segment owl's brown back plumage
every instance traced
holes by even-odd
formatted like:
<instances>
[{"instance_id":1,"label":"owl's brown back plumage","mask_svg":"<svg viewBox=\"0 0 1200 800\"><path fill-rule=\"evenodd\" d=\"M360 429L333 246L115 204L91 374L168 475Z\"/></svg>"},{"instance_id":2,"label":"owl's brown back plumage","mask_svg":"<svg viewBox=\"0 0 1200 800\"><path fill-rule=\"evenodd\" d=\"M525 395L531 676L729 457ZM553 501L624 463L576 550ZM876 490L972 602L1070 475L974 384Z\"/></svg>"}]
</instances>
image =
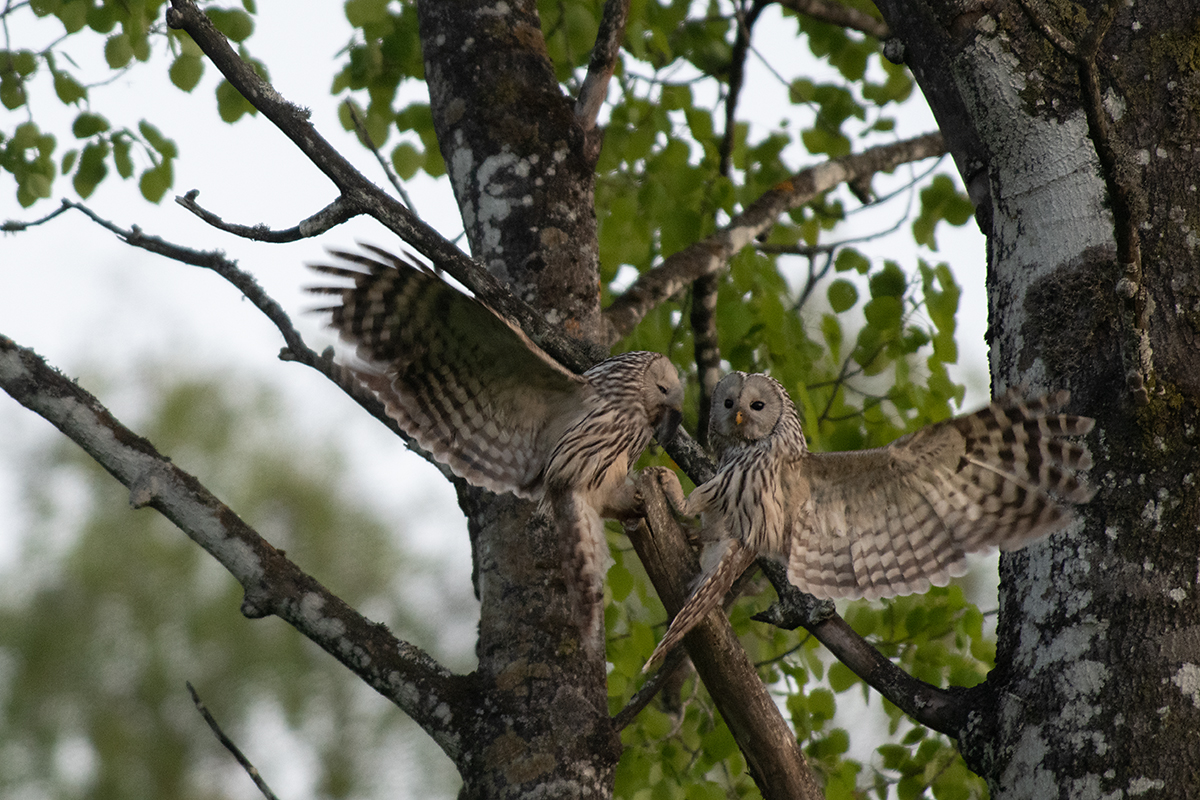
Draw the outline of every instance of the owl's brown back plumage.
<instances>
[{"instance_id":1,"label":"owl's brown back plumage","mask_svg":"<svg viewBox=\"0 0 1200 800\"><path fill-rule=\"evenodd\" d=\"M1012 393L976 413L933 424L877 450L821 454L808 453L795 408L783 387L768 376L733 373L722 379L715 392L710 426L722 451L717 475L687 498L688 511L702 514L704 528L739 541L752 551L785 561L791 583L820 598L877 598L924 591L966 571L966 554L996 546L1009 551L1061 528L1072 519L1068 504L1087 502L1093 494L1074 474L1092 464L1085 446L1064 439L1091 431L1092 419L1053 412L1068 403L1066 391L1024 402ZM651 665L713 606L708 582L732 582L727 565L718 564L701 576L700 586L677 617L647 666ZM730 558L746 560L737 548L729 548ZM699 597L711 605L690 609Z\"/></svg>"}]
</instances>

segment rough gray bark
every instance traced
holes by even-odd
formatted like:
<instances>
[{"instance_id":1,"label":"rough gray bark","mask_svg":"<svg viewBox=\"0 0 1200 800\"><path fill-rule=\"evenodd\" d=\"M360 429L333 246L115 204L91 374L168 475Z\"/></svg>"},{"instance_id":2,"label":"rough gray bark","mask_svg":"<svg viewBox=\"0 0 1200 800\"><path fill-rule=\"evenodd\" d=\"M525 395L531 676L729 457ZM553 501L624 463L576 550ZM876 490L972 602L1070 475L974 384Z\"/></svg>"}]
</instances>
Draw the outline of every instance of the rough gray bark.
<instances>
[{"instance_id":1,"label":"rough gray bark","mask_svg":"<svg viewBox=\"0 0 1200 800\"><path fill-rule=\"evenodd\" d=\"M599 319L599 295L594 277L598 272L596 219L593 211L594 160L585 157L585 133L575 117L571 100L563 95L546 52L536 2L489 3L481 0L467 3L420 3L420 31L434 125L473 254L516 293L574 336L595 341Z\"/></svg>"},{"instance_id":2,"label":"rough gray bark","mask_svg":"<svg viewBox=\"0 0 1200 800\"><path fill-rule=\"evenodd\" d=\"M1195 191L1200 167L1200 76L1195 67L1195 9L1193 4L1085 2L1071 8L1040 0L990 4L878 0L878 5L922 87L977 206L977 219L988 238L989 340L994 390L1017 384L1073 391L1072 411L1096 417L1091 480L1100 490L1075 528L1002 559L997 664L958 738L968 762L1001 798L1194 797L1200 778L1200 595L1197 585L1197 530L1200 525L1200 208Z\"/></svg>"},{"instance_id":3,"label":"rough gray bark","mask_svg":"<svg viewBox=\"0 0 1200 800\"><path fill-rule=\"evenodd\" d=\"M584 156L585 136L546 56L536 3L421 3L420 30L434 125L474 256L517 295L570 335L595 340L599 322L598 271L592 165ZM594 651L604 632L582 631L571 613L566 552L550 522L526 502L460 485L460 503L468 516L476 568L476 589L482 607L476 681L481 710L469 740L476 743L459 762L466 797L525 796L536 788L546 796L609 797L621 747L608 712L604 653Z\"/></svg>"}]
</instances>

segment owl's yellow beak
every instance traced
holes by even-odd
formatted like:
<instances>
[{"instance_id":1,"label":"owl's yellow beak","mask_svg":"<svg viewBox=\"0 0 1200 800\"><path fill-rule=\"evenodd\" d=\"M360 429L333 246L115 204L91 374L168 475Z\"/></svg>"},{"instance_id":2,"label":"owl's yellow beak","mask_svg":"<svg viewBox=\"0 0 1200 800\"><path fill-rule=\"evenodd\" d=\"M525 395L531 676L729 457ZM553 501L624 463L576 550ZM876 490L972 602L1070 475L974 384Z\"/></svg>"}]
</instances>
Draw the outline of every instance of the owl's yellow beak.
<instances>
[{"instance_id":1,"label":"owl's yellow beak","mask_svg":"<svg viewBox=\"0 0 1200 800\"><path fill-rule=\"evenodd\" d=\"M735 412L735 424L739 426L742 424L745 418L742 411L740 410Z\"/></svg>"}]
</instances>

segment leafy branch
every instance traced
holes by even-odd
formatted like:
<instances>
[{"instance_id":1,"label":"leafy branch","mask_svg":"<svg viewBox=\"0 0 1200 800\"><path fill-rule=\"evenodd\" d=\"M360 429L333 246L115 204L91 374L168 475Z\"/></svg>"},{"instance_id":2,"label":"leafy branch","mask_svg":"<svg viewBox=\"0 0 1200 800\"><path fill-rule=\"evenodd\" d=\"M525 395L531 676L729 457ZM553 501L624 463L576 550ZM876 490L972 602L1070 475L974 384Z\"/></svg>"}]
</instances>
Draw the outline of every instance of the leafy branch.
<instances>
[{"instance_id":1,"label":"leafy branch","mask_svg":"<svg viewBox=\"0 0 1200 800\"><path fill-rule=\"evenodd\" d=\"M940 133L932 133L900 142L879 146L802 170L776 185L715 233L668 257L661 264L646 272L605 310L606 331L604 340L610 344L628 334L646 314L699 277L723 270L734 255L772 227L779 215L805 204L842 183L882 171L890 171L900 164L942 155L944 144Z\"/></svg>"}]
</instances>

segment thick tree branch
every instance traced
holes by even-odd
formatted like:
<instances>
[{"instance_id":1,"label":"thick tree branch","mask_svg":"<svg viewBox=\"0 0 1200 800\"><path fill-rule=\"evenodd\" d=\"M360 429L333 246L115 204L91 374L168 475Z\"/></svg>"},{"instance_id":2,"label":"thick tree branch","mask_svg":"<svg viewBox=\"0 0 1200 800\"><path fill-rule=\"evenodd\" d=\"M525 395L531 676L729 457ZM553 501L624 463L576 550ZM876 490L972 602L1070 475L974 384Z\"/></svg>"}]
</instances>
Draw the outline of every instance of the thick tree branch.
<instances>
[{"instance_id":1,"label":"thick tree branch","mask_svg":"<svg viewBox=\"0 0 1200 800\"><path fill-rule=\"evenodd\" d=\"M371 216L476 294L479 298L518 324L535 340L571 368L582 371L606 355L593 345L568 337L508 290L499 280L420 219L401 203L373 184L318 133L308 118L308 112L287 101L238 56L224 37L192 0L171 0L172 6L167 13L168 26L187 32L228 81L257 109L289 138L334 184L340 192L342 201L350 211Z\"/></svg>"},{"instance_id":2,"label":"thick tree branch","mask_svg":"<svg viewBox=\"0 0 1200 800\"><path fill-rule=\"evenodd\" d=\"M130 490L130 503L134 508L151 507L163 514L229 571L245 590L241 613L252 619L275 614L316 643L414 719L455 760L462 750L461 730L468 711L466 679L454 676L419 648L392 635L385 626L366 619L277 551L200 483L119 422L93 396L49 366L33 352L0 335L0 386L21 404L48 420Z\"/></svg>"},{"instance_id":3,"label":"thick tree branch","mask_svg":"<svg viewBox=\"0 0 1200 800\"><path fill-rule=\"evenodd\" d=\"M844 182L882 171L891 171L900 164L942 155L946 149L940 133L930 133L916 138L877 147L803 170L772 188L723 228L707 238L669 256L657 267L645 273L605 310L606 341L610 344L627 335L648 312L697 278L724 269L730 258L764 232L770 229L781 214L806 203Z\"/></svg>"},{"instance_id":4,"label":"thick tree branch","mask_svg":"<svg viewBox=\"0 0 1200 800\"><path fill-rule=\"evenodd\" d=\"M767 5L767 0L752 0L749 10L744 10L739 6L735 15L737 31L731 51L727 94L725 100L725 125L723 137L718 147L719 163L719 173L728 178L736 130L736 112L745 76L745 61L749 51L753 27L760 15Z\"/></svg>"},{"instance_id":5,"label":"thick tree branch","mask_svg":"<svg viewBox=\"0 0 1200 800\"><path fill-rule=\"evenodd\" d=\"M798 741L750 661L723 613L713 612L685 637L684 643L699 674L741 750L764 798L819 798L823 796L805 760ZM698 572L698 563L668 505L654 470L640 476L637 484L646 504L646 520L630 538L661 599L672 614L678 612L688 595L690 578Z\"/></svg>"},{"instance_id":6,"label":"thick tree branch","mask_svg":"<svg viewBox=\"0 0 1200 800\"><path fill-rule=\"evenodd\" d=\"M586 156L593 163L598 159L602 141L596 126L597 117L607 95L607 89L618 59L623 41L631 0L607 0L604 7L587 73L575 104L575 115L587 137Z\"/></svg>"},{"instance_id":7,"label":"thick tree branch","mask_svg":"<svg viewBox=\"0 0 1200 800\"><path fill-rule=\"evenodd\" d=\"M694 355L697 368L699 388L697 438L702 446L708 447L709 442L709 419L712 396L721 377L720 364L721 358L716 320L716 310L720 277L714 273L699 278L693 283L690 322L693 334Z\"/></svg>"},{"instance_id":8,"label":"thick tree branch","mask_svg":"<svg viewBox=\"0 0 1200 800\"><path fill-rule=\"evenodd\" d=\"M822 603L791 584L787 579L786 569L778 562L763 558L758 562L779 595L779 601L753 618L788 630L803 626L844 664L869 685L919 723L954 738L959 738L967 721L968 712L974 707L971 695L972 690L959 688L942 689L914 678L883 655L853 630L845 620L832 611L832 602L827 609L820 608Z\"/></svg>"},{"instance_id":9,"label":"thick tree branch","mask_svg":"<svg viewBox=\"0 0 1200 800\"><path fill-rule=\"evenodd\" d=\"M780 5L801 14L835 25L859 31L882 41L892 36L890 30L885 22L847 5L829 0L779 0Z\"/></svg>"}]
</instances>

